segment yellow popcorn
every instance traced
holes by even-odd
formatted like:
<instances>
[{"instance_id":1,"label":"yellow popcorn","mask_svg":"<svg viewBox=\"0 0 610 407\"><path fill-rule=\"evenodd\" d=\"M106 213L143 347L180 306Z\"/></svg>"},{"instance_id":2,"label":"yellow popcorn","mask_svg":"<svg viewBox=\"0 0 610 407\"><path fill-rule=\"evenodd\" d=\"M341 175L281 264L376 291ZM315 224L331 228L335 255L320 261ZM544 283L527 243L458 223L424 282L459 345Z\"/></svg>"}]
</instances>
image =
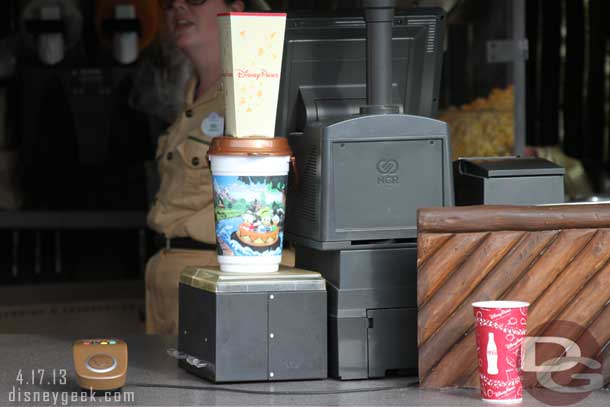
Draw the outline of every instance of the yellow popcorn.
<instances>
[{"instance_id":1,"label":"yellow popcorn","mask_svg":"<svg viewBox=\"0 0 610 407\"><path fill-rule=\"evenodd\" d=\"M464 105L459 108L451 107L440 115L439 119L448 123L451 135L452 160L461 157L504 156L513 154L514 145L514 115L513 111L514 99L513 87L509 86L505 89L493 89L487 98L479 98L468 104Z\"/></svg>"}]
</instances>

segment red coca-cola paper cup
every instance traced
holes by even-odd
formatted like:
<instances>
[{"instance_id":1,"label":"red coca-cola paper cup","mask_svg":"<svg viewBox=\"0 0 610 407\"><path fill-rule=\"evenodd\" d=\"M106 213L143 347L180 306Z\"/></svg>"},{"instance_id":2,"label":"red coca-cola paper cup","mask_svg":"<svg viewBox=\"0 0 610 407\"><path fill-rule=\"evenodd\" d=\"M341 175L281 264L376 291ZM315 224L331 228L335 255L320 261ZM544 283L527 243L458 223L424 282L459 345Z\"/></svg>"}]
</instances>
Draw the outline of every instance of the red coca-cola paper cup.
<instances>
[{"instance_id":1,"label":"red coca-cola paper cup","mask_svg":"<svg viewBox=\"0 0 610 407\"><path fill-rule=\"evenodd\" d=\"M527 311L529 304L525 302L513 301L484 301L472 303L476 324L476 338L479 367L480 387L482 400L487 402L505 404L518 403L522 401L522 386L519 374L521 369L523 341L526 333Z\"/></svg>"}]
</instances>

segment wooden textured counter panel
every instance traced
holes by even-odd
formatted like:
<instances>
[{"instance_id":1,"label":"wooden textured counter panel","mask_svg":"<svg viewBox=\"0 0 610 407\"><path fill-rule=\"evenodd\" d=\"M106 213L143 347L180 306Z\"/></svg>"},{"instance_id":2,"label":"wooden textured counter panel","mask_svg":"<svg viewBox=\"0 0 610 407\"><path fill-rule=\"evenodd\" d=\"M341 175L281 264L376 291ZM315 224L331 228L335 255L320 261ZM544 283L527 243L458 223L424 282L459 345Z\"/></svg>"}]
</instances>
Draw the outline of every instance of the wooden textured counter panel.
<instances>
[{"instance_id":1,"label":"wooden textured counter panel","mask_svg":"<svg viewBox=\"0 0 610 407\"><path fill-rule=\"evenodd\" d=\"M455 386L478 387L478 371L471 302L485 300L516 300L529 302L528 336L547 335L553 332L555 320L575 322L581 329L573 329L569 337L577 342L586 330L600 345L598 358L608 359L608 348L603 353L604 345L610 342L610 250L610 205L597 205L568 205L533 207L517 206L489 206L423 209L418 212L418 303L419 307L418 330L420 384L426 388L439 388ZM606 368L605 383L610 381Z\"/></svg>"}]
</instances>

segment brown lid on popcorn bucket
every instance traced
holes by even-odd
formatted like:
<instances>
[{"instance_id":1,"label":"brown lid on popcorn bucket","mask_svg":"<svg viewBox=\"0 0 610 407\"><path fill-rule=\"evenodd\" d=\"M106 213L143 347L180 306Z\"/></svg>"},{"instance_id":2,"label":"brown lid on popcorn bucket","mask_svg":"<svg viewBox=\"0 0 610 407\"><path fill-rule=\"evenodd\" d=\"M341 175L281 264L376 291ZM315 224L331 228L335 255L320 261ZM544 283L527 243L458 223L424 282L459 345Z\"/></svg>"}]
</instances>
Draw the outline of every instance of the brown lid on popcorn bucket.
<instances>
[{"instance_id":1,"label":"brown lid on popcorn bucket","mask_svg":"<svg viewBox=\"0 0 610 407\"><path fill-rule=\"evenodd\" d=\"M263 137L235 138L236 137L215 137L212 141L207 155L251 156L292 156L292 152L286 138L280 137L269 138Z\"/></svg>"}]
</instances>

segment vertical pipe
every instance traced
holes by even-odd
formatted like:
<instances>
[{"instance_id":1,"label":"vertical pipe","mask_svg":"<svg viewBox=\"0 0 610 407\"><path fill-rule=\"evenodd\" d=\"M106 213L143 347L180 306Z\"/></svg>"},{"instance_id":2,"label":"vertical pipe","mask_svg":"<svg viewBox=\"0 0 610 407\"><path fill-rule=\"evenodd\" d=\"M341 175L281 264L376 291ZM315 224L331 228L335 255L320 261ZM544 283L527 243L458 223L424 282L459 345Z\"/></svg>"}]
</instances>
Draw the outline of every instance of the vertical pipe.
<instances>
[{"instance_id":1,"label":"vertical pipe","mask_svg":"<svg viewBox=\"0 0 610 407\"><path fill-rule=\"evenodd\" d=\"M368 106L362 109L363 113L377 114L384 113L398 113L398 107L392 105L392 26L394 14L395 0L361 0L367 26L367 88Z\"/></svg>"},{"instance_id":2,"label":"vertical pipe","mask_svg":"<svg viewBox=\"0 0 610 407\"><path fill-rule=\"evenodd\" d=\"M562 9L560 1L552 0L543 0L542 17L542 46L540 72L540 102L539 106L540 120L540 126L539 145L546 146L550 146L559 144L560 72L561 68L560 48L561 46L561 31Z\"/></svg>"},{"instance_id":3,"label":"vertical pipe","mask_svg":"<svg viewBox=\"0 0 610 407\"><path fill-rule=\"evenodd\" d=\"M563 150L567 155L578 158L583 156L583 95L585 60L585 13L583 0L569 0L565 2L566 12L566 25L567 33L566 40L565 73L563 83L564 94L563 111L563 127L564 131L563 144Z\"/></svg>"},{"instance_id":4,"label":"vertical pipe","mask_svg":"<svg viewBox=\"0 0 610 407\"><path fill-rule=\"evenodd\" d=\"M605 112L605 80L606 40L605 31L608 9L607 0L589 0L589 45L588 64L586 114L586 129L585 156L594 166L598 167L602 165L604 157L605 135L605 124L604 120ZM596 189L600 189L599 185Z\"/></svg>"},{"instance_id":5,"label":"vertical pipe","mask_svg":"<svg viewBox=\"0 0 610 407\"><path fill-rule=\"evenodd\" d=\"M514 96L514 154L518 155L522 155L524 151L526 142L526 92L525 88L526 82L526 73L525 60L518 57L513 62ZM521 47L527 47L527 42L525 30L525 0L513 0L513 42L519 46L524 55L527 55L527 49L521 49Z\"/></svg>"},{"instance_id":6,"label":"vertical pipe","mask_svg":"<svg viewBox=\"0 0 610 407\"><path fill-rule=\"evenodd\" d=\"M367 21L367 93L369 104L374 105L386 105L391 103L392 51L391 47L393 10L367 9L365 13Z\"/></svg>"},{"instance_id":7,"label":"vertical pipe","mask_svg":"<svg viewBox=\"0 0 610 407\"><path fill-rule=\"evenodd\" d=\"M539 109L540 85L539 74L540 23L540 0L528 0L526 4L526 31L529 44L529 56L526 65L526 129L525 133L526 137L526 144L533 145L538 145L540 134Z\"/></svg>"}]
</instances>

